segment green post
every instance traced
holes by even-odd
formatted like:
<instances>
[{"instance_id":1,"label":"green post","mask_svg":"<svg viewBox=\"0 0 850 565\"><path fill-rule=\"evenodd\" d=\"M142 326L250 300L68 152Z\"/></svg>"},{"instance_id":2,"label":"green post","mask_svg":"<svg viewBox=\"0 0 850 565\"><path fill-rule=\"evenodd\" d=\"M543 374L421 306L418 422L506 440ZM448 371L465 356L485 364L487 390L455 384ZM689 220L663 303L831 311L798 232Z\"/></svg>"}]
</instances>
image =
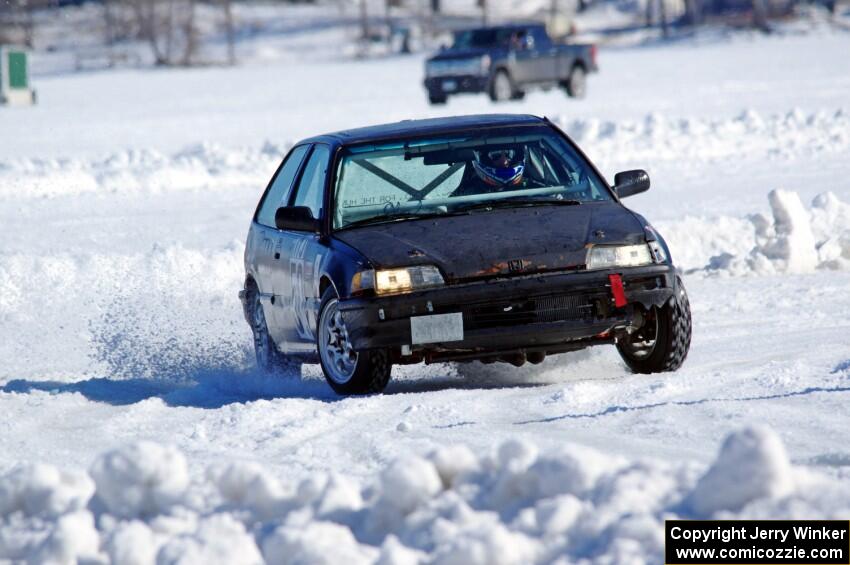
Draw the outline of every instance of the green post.
<instances>
[{"instance_id":1,"label":"green post","mask_svg":"<svg viewBox=\"0 0 850 565\"><path fill-rule=\"evenodd\" d=\"M28 55L26 51L19 48L7 46L0 46L0 104L29 105L35 103L35 93L30 87L28 63Z\"/></svg>"}]
</instances>

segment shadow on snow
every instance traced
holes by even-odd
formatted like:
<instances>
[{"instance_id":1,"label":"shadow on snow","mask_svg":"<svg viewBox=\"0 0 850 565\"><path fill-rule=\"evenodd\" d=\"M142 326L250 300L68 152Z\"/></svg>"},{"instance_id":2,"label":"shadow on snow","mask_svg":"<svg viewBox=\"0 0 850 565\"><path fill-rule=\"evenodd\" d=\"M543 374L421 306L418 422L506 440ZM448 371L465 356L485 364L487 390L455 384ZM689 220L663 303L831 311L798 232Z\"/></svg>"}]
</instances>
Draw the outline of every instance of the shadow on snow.
<instances>
[{"instance_id":1,"label":"shadow on snow","mask_svg":"<svg viewBox=\"0 0 850 565\"><path fill-rule=\"evenodd\" d=\"M54 394L80 394L90 401L119 406L130 405L153 398L159 398L169 406L214 409L230 404L264 400L295 398L332 402L345 398L335 394L322 377L306 375L299 378L262 374L254 370L220 370L211 369L198 371L191 375L172 380L161 378L116 378L96 377L73 382L45 380L13 379L0 388L0 392L26 394L39 391ZM489 389L542 386L541 383L527 383L518 378L516 382L508 382L503 379L496 379L490 383L467 379L448 374L416 377L404 376L391 380L384 395L421 393L452 389Z\"/></svg>"}]
</instances>

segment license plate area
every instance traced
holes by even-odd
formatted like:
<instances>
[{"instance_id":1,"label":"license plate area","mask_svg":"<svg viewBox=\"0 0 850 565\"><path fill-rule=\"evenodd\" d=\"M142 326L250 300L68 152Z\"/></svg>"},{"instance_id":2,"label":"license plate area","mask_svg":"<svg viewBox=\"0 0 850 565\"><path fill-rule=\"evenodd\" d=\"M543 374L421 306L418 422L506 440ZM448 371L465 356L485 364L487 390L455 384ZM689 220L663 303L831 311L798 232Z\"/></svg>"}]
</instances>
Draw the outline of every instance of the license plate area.
<instances>
[{"instance_id":1,"label":"license plate area","mask_svg":"<svg viewBox=\"0 0 850 565\"><path fill-rule=\"evenodd\" d=\"M453 313L422 316L410 317L411 331L411 338L412 344L421 344L460 341L464 339L463 324L463 316L461 312Z\"/></svg>"},{"instance_id":2,"label":"license plate area","mask_svg":"<svg viewBox=\"0 0 850 565\"><path fill-rule=\"evenodd\" d=\"M455 91L457 88L457 82L454 80L444 80L442 84L443 88L444 91L449 92Z\"/></svg>"}]
</instances>

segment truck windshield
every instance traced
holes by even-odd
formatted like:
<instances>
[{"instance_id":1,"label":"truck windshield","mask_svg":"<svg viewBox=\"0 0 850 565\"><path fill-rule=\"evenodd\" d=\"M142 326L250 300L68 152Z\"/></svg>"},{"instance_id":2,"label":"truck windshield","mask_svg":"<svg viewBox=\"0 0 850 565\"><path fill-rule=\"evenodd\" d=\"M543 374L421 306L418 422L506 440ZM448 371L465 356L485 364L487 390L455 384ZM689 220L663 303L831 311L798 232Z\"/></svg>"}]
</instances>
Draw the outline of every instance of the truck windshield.
<instances>
[{"instance_id":1,"label":"truck windshield","mask_svg":"<svg viewBox=\"0 0 850 565\"><path fill-rule=\"evenodd\" d=\"M524 127L508 129L491 129L449 138L421 139L347 148L338 162L333 211L333 227L338 230L353 225L408 220L436 215L450 215L493 207L570 204L613 199L607 187L590 166L561 136L548 127Z\"/></svg>"},{"instance_id":2,"label":"truck windshield","mask_svg":"<svg viewBox=\"0 0 850 565\"><path fill-rule=\"evenodd\" d=\"M487 47L500 46L508 46L514 31L510 29L490 29L481 29L465 30L455 34L452 49L463 49Z\"/></svg>"}]
</instances>

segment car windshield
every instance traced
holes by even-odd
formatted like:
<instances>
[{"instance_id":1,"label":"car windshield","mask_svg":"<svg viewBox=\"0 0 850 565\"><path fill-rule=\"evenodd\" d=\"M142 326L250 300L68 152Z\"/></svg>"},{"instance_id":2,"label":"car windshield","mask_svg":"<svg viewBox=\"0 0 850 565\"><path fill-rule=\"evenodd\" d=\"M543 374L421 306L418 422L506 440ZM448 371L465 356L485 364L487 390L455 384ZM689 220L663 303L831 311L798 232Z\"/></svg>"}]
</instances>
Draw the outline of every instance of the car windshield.
<instances>
[{"instance_id":1,"label":"car windshield","mask_svg":"<svg viewBox=\"0 0 850 565\"><path fill-rule=\"evenodd\" d=\"M450 215L497 207L570 204L613 199L604 182L566 140L548 127L523 127L510 129L490 129L456 137L349 147L338 162L334 203L333 226L337 229L369 223L408 220L436 215Z\"/></svg>"},{"instance_id":2,"label":"car windshield","mask_svg":"<svg viewBox=\"0 0 850 565\"><path fill-rule=\"evenodd\" d=\"M508 44L512 36L512 29L498 28L500 29L478 29L461 31L455 34L452 49L464 49L497 46L504 46Z\"/></svg>"}]
</instances>

